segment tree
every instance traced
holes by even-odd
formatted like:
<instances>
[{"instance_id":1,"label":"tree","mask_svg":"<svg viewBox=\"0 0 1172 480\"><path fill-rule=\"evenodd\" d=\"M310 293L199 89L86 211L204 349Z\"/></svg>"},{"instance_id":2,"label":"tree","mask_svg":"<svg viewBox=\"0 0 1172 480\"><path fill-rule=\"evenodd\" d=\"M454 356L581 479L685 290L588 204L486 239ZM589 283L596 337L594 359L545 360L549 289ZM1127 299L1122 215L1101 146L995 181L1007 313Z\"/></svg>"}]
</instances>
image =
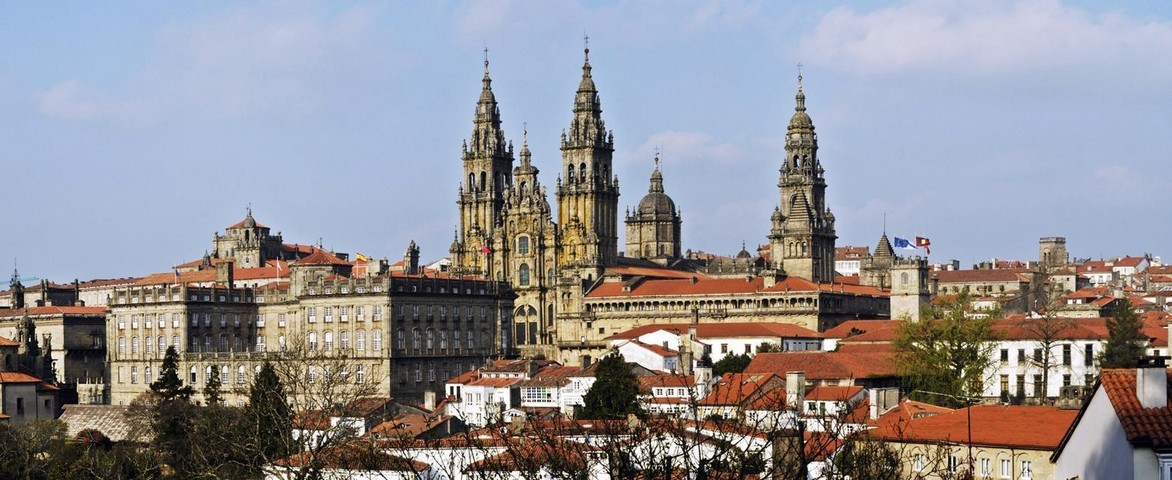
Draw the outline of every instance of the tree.
<instances>
[{"instance_id":1,"label":"tree","mask_svg":"<svg viewBox=\"0 0 1172 480\"><path fill-rule=\"evenodd\" d=\"M838 473L846 478L857 479L890 480L900 480L902 467L899 453L887 445L883 440L876 438L870 438L865 435L857 435L843 445L834 462Z\"/></svg>"},{"instance_id":2,"label":"tree","mask_svg":"<svg viewBox=\"0 0 1172 480\"><path fill-rule=\"evenodd\" d=\"M250 389L249 403L244 410L241 432L241 440L251 465L260 466L293 453L296 449L292 435L293 416L287 398L285 389L272 364L266 361L261 367Z\"/></svg>"},{"instance_id":3,"label":"tree","mask_svg":"<svg viewBox=\"0 0 1172 480\"><path fill-rule=\"evenodd\" d=\"M779 343L767 342L762 342L757 348L757 353L779 353L784 351Z\"/></svg>"},{"instance_id":4,"label":"tree","mask_svg":"<svg viewBox=\"0 0 1172 480\"><path fill-rule=\"evenodd\" d=\"M1107 320L1108 338L1106 345L1099 357L1100 368L1135 368L1144 352L1148 339L1141 331L1142 324L1139 315L1131 306L1127 299L1121 299L1113 309L1112 316Z\"/></svg>"},{"instance_id":5,"label":"tree","mask_svg":"<svg viewBox=\"0 0 1172 480\"><path fill-rule=\"evenodd\" d=\"M151 391L158 397L160 401L167 401L177 399L187 400L195 392L191 386L184 386L178 374L178 354L173 346L168 346L163 360L158 379L150 384Z\"/></svg>"},{"instance_id":6,"label":"tree","mask_svg":"<svg viewBox=\"0 0 1172 480\"><path fill-rule=\"evenodd\" d=\"M714 376L719 377L726 373L741 373L748 366L752 359L749 355L745 354L726 355L723 359L715 363L713 367L713 372Z\"/></svg>"},{"instance_id":7,"label":"tree","mask_svg":"<svg viewBox=\"0 0 1172 480\"><path fill-rule=\"evenodd\" d=\"M955 299L925 308L922 321L907 321L899 330L894 358L897 370L911 389L934 392L957 398L972 398L981 394L986 382L986 375L993 363L992 351L999 336L993 327L992 315L987 312L977 312L972 309L969 297L963 294ZM962 406L965 402L950 400L953 406Z\"/></svg>"},{"instance_id":8,"label":"tree","mask_svg":"<svg viewBox=\"0 0 1172 480\"><path fill-rule=\"evenodd\" d=\"M1041 394L1039 401L1044 404L1048 403L1048 396L1051 372L1057 368L1059 363L1055 358L1053 350L1059 344L1063 337L1062 333L1076 326L1070 318L1062 318L1055 316L1053 308L1047 308L1041 316L1036 318L1024 318L1018 323L1018 327L1023 331L1028 338L1032 339L1040 355L1029 356L1029 364L1036 367L1042 372ZM1008 397L1008 392L1002 392L1004 397Z\"/></svg>"},{"instance_id":9,"label":"tree","mask_svg":"<svg viewBox=\"0 0 1172 480\"><path fill-rule=\"evenodd\" d=\"M630 414L644 417L644 413L638 402L638 381L621 355L615 353L604 357L599 362L595 375L595 381L591 388L584 397L584 406L581 417L585 419L618 419L625 418Z\"/></svg>"},{"instance_id":10,"label":"tree","mask_svg":"<svg viewBox=\"0 0 1172 480\"><path fill-rule=\"evenodd\" d=\"M202 392L207 405L212 406L221 404L221 388L222 384L220 367L212 364L206 384Z\"/></svg>"}]
</instances>

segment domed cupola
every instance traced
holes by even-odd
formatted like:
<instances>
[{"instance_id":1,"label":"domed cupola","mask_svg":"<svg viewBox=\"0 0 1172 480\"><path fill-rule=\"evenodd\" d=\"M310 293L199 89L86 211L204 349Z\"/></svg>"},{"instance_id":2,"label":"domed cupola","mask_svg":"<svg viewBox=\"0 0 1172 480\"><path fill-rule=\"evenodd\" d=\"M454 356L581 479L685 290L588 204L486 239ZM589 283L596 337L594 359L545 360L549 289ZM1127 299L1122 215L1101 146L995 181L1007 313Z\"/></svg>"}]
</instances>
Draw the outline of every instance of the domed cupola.
<instances>
[{"instance_id":1,"label":"domed cupola","mask_svg":"<svg viewBox=\"0 0 1172 480\"><path fill-rule=\"evenodd\" d=\"M649 191L640 201L634 211L628 214L626 219L627 237L626 253L628 257L651 259L671 259L680 257L680 214L674 202L664 191L663 177L659 167L659 157L656 153L654 170L651 174Z\"/></svg>"},{"instance_id":2,"label":"domed cupola","mask_svg":"<svg viewBox=\"0 0 1172 480\"><path fill-rule=\"evenodd\" d=\"M677 213L675 203L668 195L664 193L663 178L659 168L659 159L657 154L655 161L655 167L651 175L649 191L640 201L636 210L636 215L647 216L653 216L656 218L669 218Z\"/></svg>"}]
</instances>

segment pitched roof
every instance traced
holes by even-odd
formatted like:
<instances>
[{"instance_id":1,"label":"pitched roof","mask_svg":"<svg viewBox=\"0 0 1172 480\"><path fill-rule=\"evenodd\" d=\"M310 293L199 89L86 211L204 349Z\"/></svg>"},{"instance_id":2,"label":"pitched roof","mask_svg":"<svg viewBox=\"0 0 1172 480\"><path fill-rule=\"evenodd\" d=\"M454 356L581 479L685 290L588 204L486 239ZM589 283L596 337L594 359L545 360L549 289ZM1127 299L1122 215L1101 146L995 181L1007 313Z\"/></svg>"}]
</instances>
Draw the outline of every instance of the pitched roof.
<instances>
[{"instance_id":1,"label":"pitched roof","mask_svg":"<svg viewBox=\"0 0 1172 480\"><path fill-rule=\"evenodd\" d=\"M1106 369L1101 373L1099 381L1124 428L1128 441L1134 444L1160 448L1172 446L1172 406L1153 408L1145 408L1140 404L1137 394L1136 369Z\"/></svg>"},{"instance_id":2,"label":"pitched roof","mask_svg":"<svg viewBox=\"0 0 1172 480\"><path fill-rule=\"evenodd\" d=\"M848 320L822 333L823 338L834 338L862 342L895 341L899 328L903 326L905 322L901 320Z\"/></svg>"},{"instance_id":3,"label":"pitched roof","mask_svg":"<svg viewBox=\"0 0 1172 480\"><path fill-rule=\"evenodd\" d=\"M817 332L795 324L776 322L766 323L744 322L733 322L729 323L697 323L697 338L763 337L819 338L821 335ZM677 335L688 332L689 324L685 323L655 324L639 326L611 336L605 340L618 340L635 339L647 334L659 331L667 331Z\"/></svg>"},{"instance_id":4,"label":"pitched roof","mask_svg":"<svg viewBox=\"0 0 1172 480\"><path fill-rule=\"evenodd\" d=\"M350 265L350 263L343 260L331 253L321 248L314 248L311 254L296 261L297 264L304 265Z\"/></svg>"},{"instance_id":5,"label":"pitched roof","mask_svg":"<svg viewBox=\"0 0 1172 480\"><path fill-rule=\"evenodd\" d=\"M969 443L969 430L971 426L971 440L974 445L1053 451L1057 447L1077 415L1077 411L1047 406L1001 405L979 405L967 408L909 420L901 423L886 423L871 431L871 434L889 441L909 443Z\"/></svg>"},{"instance_id":6,"label":"pitched roof","mask_svg":"<svg viewBox=\"0 0 1172 480\"><path fill-rule=\"evenodd\" d=\"M701 273L695 272L663 268L658 268L634 266L616 266L607 268L606 275L631 276L640 276L652 278L690 279L693 277L700 279L706 279L710 277Z\"/></svg>"},{"instance_id":7,"label":"pitched roof","mask_svg":"<svg viewBox=\"0 0 1172 480\"><path fill-rule=\"evenodd\" d=\"M770 380L781 379L771 373L757 374L735 373L726 373L715 383L711 387L711 392L696 403L700 405L740 405L758 394L767 394L771 393L762 389L769 388ZM784 393L780 398L784 401ZM773 382L779 385L779 382Z\"/></svg>"},{"instance_id":8,"label":"pitched roof","mask_svg":"<svg viewBox=\"0 0 1172 480\"><path fill-rule=\"evenodd\" d=\"M858 386L816 386L805 396L805 400L818 401L844 401L849 400L862 391L864 387Z\"/></svg>"},{"instance_id":9,"label":"pitched roof","mask_svg":"<svg viewBox=\"0 0 1172 480\"><path fill-rule=\"evenodd\" d=\"M887 296L889 294L875 287L856 285L821 283L815 283L795 277L789 277L767 288L762 277L755 277L747 279L737 278L698 278L692 279L649 279L631 286L621 282L601 282L586 295L591 298L613 297L702 295L752 294L762 292L816 292L839 293L859 295Z\"/></svg>"},{"instance_id":10,"label":"pitched roof","mask_svg":"<svg viewBox=\"0 0 1172 480\"><path fill-rule=\"evenodd\" d=\"M757 354L746 368L744 373L775 373L781 375L791 371L804 371L808 380L854 379L896 376L891 351L862 352L794 351L796 352L764 353Z\"/></svg>"},{"instance_id":11,"label":"pitched roof","mask_svg":"<svg viewBox=\"0 0 1172 480\"><path fill-rule=\"evenodd\" d=\"M21 309L0 309L0 318L17 317L25 315L35 316L71 315L92 316L104 316L107 312L106 307L102 306L83 307L81 306L45 306L41 307L29 307Z\"/></svg>"},{"instance_id":12,"label":"pitched roof","mask_svg":"<svg viewBox=\"0 0 1172 480\"><path fill-rule=\"evenodd\" d=\"M1035 273L1031 270L1018 268L1011 268L1009 269L985 269L963 270L944 270L933 273L933 276L937 277L941 283L961 283L984 282L1004 282L1025 281L1029 281L1028 274Z\"/></svg>"},{"instance_id":13,"label":"pitched roof","mask_svg":"<svg viewBox=\"0 0 1172 480\"><path fill-rule=\"evenodd\" d=\"M24 373L16 372L0 372L0 383L40 383L43 381L36 377Z\"/></svg>"}]
</instances>

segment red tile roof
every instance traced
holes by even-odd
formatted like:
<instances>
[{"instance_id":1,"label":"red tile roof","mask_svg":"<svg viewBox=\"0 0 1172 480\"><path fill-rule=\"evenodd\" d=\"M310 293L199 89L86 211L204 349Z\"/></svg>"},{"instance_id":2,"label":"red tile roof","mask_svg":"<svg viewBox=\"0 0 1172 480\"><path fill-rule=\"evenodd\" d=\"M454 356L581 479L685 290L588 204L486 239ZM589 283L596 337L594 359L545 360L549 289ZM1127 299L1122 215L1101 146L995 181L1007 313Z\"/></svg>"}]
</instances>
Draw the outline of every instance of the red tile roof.
<instances>
[{"instance_id":1,"label":"red tile roof","mask_svg":"<svg viewBox=\"0 0 1172 480\"><path fill-rule=\"evenodd\" d=\"M821 283L815 283L795 277L788 277L766 289L763 278L755 277L750 279L732 278L698 278L694 281L690 279L648 279L628 289L623 282L603 282L589 292L587 296L591 298L610 297L705 295L750 294L762 292L821 292L860 295L888 296L888 293L874 287L857 285Z\"/></svg>"},{"instance_id":2,"label":"red tile roof","mask_svg":"<svg viewBox=\"0 0 1172 480\"><path fill-rule=\"evenodd\" d=\"M693 277L700 279L708 279L709 277L702 273L664 268L641 267L635 266L616 266L611 267L606 270L607 275L630 276L641 276L651 278L690 279Z\"/></svg>"},{"instance_id":3,"label":"red tile roof","mask_svg":"<svg viewBox=\"0 0 1172 480\"><path fill-rule=\"evenodd\" d=\"M873 425L884 425L905 424L911 420L954 411L953 409L922 402L914 401L904 398L896 407L887 412L880 415L878 419L870 423Z\"/></svg>"},{"instance_id":4,"label":"red tile roof","mask_svg":"<svg viewBox=\"0 0 1172 480\"><path fill-rule=\"evenodd\" d=\"M939 279L940 283L962 283L985 282L1002 282L1029 281L1028 274L1035 273L1031 270L1016 268L1011 269L988 269L966 270L944 270L936 272L932 275Z\"/></svg>"},{"instance_id":5,"label":"red tile roof","mask_svg":"<svg viewBox=\"0 0 1172 480\"><path fill-rule=\"evenodd\" d=\"M45 306L43 307L31 307L20 309L0 309L0 318L6 318L19 317L24 315L35 316L70 315L93 316L104 316L107 312L106 307L102 306L87 307L75 306Z\"/></svg>"},{"instance_id":6,"label":"red tile roof","mask_svg":"<svg viewBox=\"0 0 1172 480\"><path fill-rule=\"evenodd\" d=\"M312 253L307 256L296 261L297 264L306 265L350 265L350 263L343 260L321 248L314 248Z\"/></svg>"},{"instance_id":7,"label":"red tile roof","mask_svg":"<svg viewBox=\"0 0 1172 480\"><path fill-rule=\"evenodd\" d=\"M496 388L503 388L511 386L522 381L522 378L505 378L481 377L481 378L473 380L465 385L472 386L484 386Z\"/></svg>"},{"instance_id":8,"label":"red tile roof","mask_svg":"<svg viewBox=\"0 0 1172 480\"><path fill-rule=\"evenodd\" d=\"M871 431L872 435L890 441L909 443L931 443L948 442L956 444L964 444L970 442L969 429L971 424L972 440L973 445L1053 451L1057 447L1078 413L1074 410L1063 410L1048 406L978 405L966 409L908 420L901 423L885 423Z\"/></svg>"},{"instance_id":9,"label":"red tile roof","mask_svg":"<svg viewBox=\"0 0 1172 480\"><path fill-rule=\"evenodd\" d=\"M815 380L855 379L881 377L891 377L896 375L891 352L845 352L805 351L798 352L762 353L756 355L745 370L745 373L775 373L781 375L791 371L804 371L807 379Z\"/></svg>"},{"instance_id":10,"label":"red tile roof","mask_svg":"<svg viewBox=\"0 0 1172 480\"><path fill-rule=\"evenodd\" d=\"M16 372L0 372L0 383L40 383L43 381L36 377L24 373Z\"/></svg>"},{"instance_id":11,"label":"red tile roof","mask_svg":"<svg viewBox=\"0 0 1172 480\"><path fill-rule=\"evenodd\" d=\"M1132 444L1164 448L1172 446L1172 406L1153 408L1143 408L1137 397L1136 369L1104 369L1100 376L1099 382L1106 393L1123 427L1128 440Z\"/></svg>"},{"instance_id":12,"label":"red tile roof","mask_svg":"<svg viewBox=\"0 0 1172 480\"><path fill-rule=\"evenodd\" d=\"M158 273L149 275L136 281L134 285L159 285L176 284L203 283L216 282L218 273L212 269L203 270L180 272L176 276L176 272ZM233 268L233 280L239 282L253 280L287 278L290 274L288 266L282 268L274 267Z\"/></svg>"},{"instance_id":13,"label":"red tile roof","mask_svg":"<svg viewBox=\"0 0 1172 480\"><path fill-rule=\"evenodd\" d=\"M894 341L900 328L905 323L901 320L848 320L822 333L823 338L833 338L861 342L887 342Z\"/></svg>"},{"instance_id":14,"label":"red tile roof","mask_svg":"<svg viewBox=\"0 0 1172 480\"><path fill-rule=\"evenodd\" d=\"M821 337L818 332L794 324L778 322L765 323L743 322L732 322L728 323L697 323L697 338L763 337L814 338ZM620 340L635 339L647 334L659 331L666 331L676 334L687 333L690 325L684 322L674 324L654 324L639 326L623 332L613 335L605 340Z\"/></svg>"},{"instance_id":15,"label":"red tile roof","mask_svg":"<svg viewBox=\"0 0 1172 480\"><path fill-rule=\"evenodd\" d=\"M820 401L846 401L851 399L862 391L864 387L858 386L818 386L813 388L810 392L806 394L805 400Z\"/></svg>"},{"instance_id":16,"label":"red tile roof","mask_svg":"<svg viewBox=\"0 0 1172 480\"><path fill-rule=\"evenodd\" d=\"M711 392L696 403L700 405L714 406L729 405L740 405L756 396L761 395L776 397L773 391L782 391L781 386L785 381L776 375L769 373L759 374L735 373L726 373L711 388ZM784 393L779 398L784 401Z\"/></svg>"}]
</instances>

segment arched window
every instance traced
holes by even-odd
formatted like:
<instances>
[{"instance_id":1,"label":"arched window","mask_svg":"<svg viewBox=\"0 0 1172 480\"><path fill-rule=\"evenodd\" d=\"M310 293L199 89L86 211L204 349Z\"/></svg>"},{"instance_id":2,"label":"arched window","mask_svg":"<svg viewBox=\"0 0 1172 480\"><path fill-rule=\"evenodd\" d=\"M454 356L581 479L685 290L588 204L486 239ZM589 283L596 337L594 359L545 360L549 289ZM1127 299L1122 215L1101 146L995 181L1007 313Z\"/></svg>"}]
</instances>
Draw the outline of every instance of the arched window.
<instances>
[{"instance_id":1,"label":"arched window","mask_svg":"<svg viewBox=\"0 0 1172 480\"><path fill-rule=\"evenodd\" d=\"M178 334L172 336L172 344L178 354L180 347L180 338Z\"/></svg>"},{"instance_id":2,"label":"arched window","mask_svg":"<svg viewBox=\"0 0 1172 480\"><path fill-rule=\"evenodd\" d=\"M119 337L118 342L118 353L121 354L125 354L126 348L126 338L124 337Z\"/></svg>"},{"instance_id":3,"label":"arched window","mask_svg":"<svg viewBox=\"0 0 1172 480\"><path fill-rule=\"evenodd\" d=\"M324 333L324 350L331 350L333 347L333 332L329 331Z\"/></svg>"},{"instance_id":4,"label":"arched window","mask_svg":"<svg viewBox=\"0 0 1172 480\"><path fill-rule=\"evenodd\" d=\"M165 353L167 348L166 338L164 336L160 336L157 338L158 352L161 355Z\"/></svg>"},{"instance_id":5,"label":"arched window","mask_svg":"<svg viewBox=\"0 0 1172 480\"><path fill-rule=\"evenodd\" d=\"M426 335L426 349L432 349L434 345L434 332L431 330L427 330Z\"/></svg>"},{"instance_id":6,"label":"arched window","mask_svg":"<svg viewBox=\"0 0 1172 480\"><path fill-rule=\"evenodd\" d=\"M567 179L567 183L570 184L575 183L575 180L574 169L572 165L568 167Z\"/></svg>"},{"instance_id":7,"label":"arched window","mask_svg":"<svg viewBox=\"0 0 1172 480\"><path fill-rule=\"evenodd\" d=\"M365 344L365 334L364 330L357 330L355 335L356 345L356 349L360 351L364 351L366 347Z\"/></svg>"},{"instance_id":8,"label":"arched window","mask_svg":"<svg viewBox=\"0 0 1172 480\"><path fill-rule=\"evenodd\" d=\"M381 341L381 330L372 330L372 348L377 351L381 350L382 346Z\"/></svg>"},{"instance_id":9,"label":"arched window","mask_svg":"<svg viewBox=\"0 0 1172 480\"><path fill-rule=\"evenodd\" d=\"M215 367L211 366L207 366L205 369L205 383L209 381L213 378L212 375L215 374Z\"/></svg>"},{"instance_id":10,"label":"arched window","mask_svg":"<svg viewBox=\"0 0 1172 480\"><path fill-rule=\"evenodd\" d=\"M413 348L416 349L420 348L421 338L420 333L418 329L413 329L412 332Z\"/></svg>"},{"instance_id":11,"label":"arched window","mask_svg":"<svg viewBox=\"0 0 1172 480\"><path fill-rule=\"evenodd\" d=\"M340 332L340 339L339 337L340 348L344 350L349 348L349 332L344 330Z\"/></svg>"},{"instance_id":12,"label":"arched window","mask_svg":"<svg viewBox=\"0 0 1172 480\"><path fill-rule=\"evenodd\" d=\"M139 339L137 336L133 336L131 340L131 353L133 354L137 354L139 349Z\"/></svg>"},{"instance_id":13,"label":"arched window","mask_svg":"<svg viewBox=\"0 0 1172 480\"><path fill-rule=\"evenodd\" d=\"M518 281L519 285L524 286L528 286L530 283L530 269L528 264L522 264L519 268L518 277L519 277Z\"/></svg>"},{"instance_id":14,"label":"arched window","mask_svg":"<svg viewBox=\"0 0 1172 480\"><path fill-rule=\"evenodd\" d=\"M587 181L586 174L586 167L585 163L581 163L583 164L580 164L579 175L579 182L583 182L583 183Z\"/></svg>"},{"instance_id":15,"label":"arched window","mask_svg":"<svg viewBox=\"0 0 1172 480\"><path fill-rule=\"evenodd\" d=\"M480 189L481 191L485 190L487 182L486 172L482 171L480 174Z\"/></svg>"},{"instance_id":16,"label":"arched window","mask_svg":"<svg viewBox=\"0 0 1172 480\"><path fill-rule=\"evenodd\" d=\"M901 275L901 284L906 286L909 282L909 277L907 272L902 272Z\"/></svg>"},{"instance_id":17,"label":"arched window","mask_svg":"<svg viewBox=\"0 0 1172 480\"><path fill-rule=\"evenodd\" d=\"M237 381L236 383L240 384L244 384L246 375L245 374L245 368L243 365L239 365L237 369Z\"/></svg>"},{"instance_id":18,"label":"arched window","mask_svg":"<svg viewBox=\"0 0 1172 480\"><path fill-rule=\"evenodd\" d=\"M523 235L517 238L517 248L518 254L523 255L528 255L530 251L530 240L528 236Z\"/></svg>"},{"instance_id":19,"label":"arched window","mask_svg":"<svg viewBox=\"0 0 1172 480\"><path fill-rule=\"evenodd\" d=\"M196 384L198 381L198 371L196 366L191 366L189 372L189 384Z\"/></svg>"},{"instance_id":20,"label":"arched window","mask_svg":"<svg viewBox=\"0 0 1172 480\"><path fill-rule=\"evenodd\" d=\"M447 330L440 330L440 342L439 347L442 351L447 349Z\"/></svg>"},{"instance_id":21,"label":"arched window","mask_svg":"<svg viewBox=\"0 0 1172 480\"><path fill-rule=\"evenodd\" d=\"M310 332L308 336L309 348L312 350L316 350L317 346L317 336L316 332Z\"/></svg>"},{"instance_id":22,"label":"arched window","mask_svg":"<svg viewBox=\"0 0 1172 480\"><path fill-rule=\"evenodd\" d=\"M469 173L468 184L468 189L471 193L471 191L475 191L476 187L475 186L475 174L473 173Z\"/></svg>"}]
</instances>

